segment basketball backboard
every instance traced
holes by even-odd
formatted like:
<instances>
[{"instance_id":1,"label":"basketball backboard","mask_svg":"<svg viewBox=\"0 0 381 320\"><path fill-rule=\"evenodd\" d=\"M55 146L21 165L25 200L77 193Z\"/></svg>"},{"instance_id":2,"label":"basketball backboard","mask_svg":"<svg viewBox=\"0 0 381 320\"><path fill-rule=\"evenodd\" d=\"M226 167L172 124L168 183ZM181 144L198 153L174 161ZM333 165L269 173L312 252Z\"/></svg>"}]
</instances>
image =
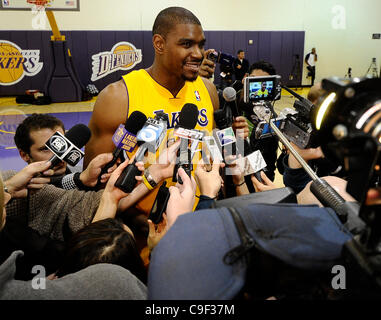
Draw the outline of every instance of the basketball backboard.
<instances>
[{"instance_id":1,"label":"basketball backboard","mask_svg":"<svg viewBox=\"0 0 381 320\"><path fill-rule=\"evenodd\" d=\"M49 0L46 6L46 10L61 11L80 11L80 0ZM28 0L0 0L0 10L19 10L28 11L33 9L35 5L26 1Z\"/></svg>"}]
</instances>

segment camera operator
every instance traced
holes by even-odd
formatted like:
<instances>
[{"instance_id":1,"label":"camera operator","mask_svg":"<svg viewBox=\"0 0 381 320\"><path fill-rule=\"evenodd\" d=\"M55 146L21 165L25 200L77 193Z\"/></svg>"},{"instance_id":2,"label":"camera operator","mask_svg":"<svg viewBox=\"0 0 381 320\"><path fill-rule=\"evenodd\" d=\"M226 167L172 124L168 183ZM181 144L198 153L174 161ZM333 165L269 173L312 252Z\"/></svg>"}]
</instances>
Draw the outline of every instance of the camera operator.
<instances>
[{"instance_id":1,"label":"camera operator","mask_svg":"<svg viewBox=\"0 0 381 320\"><path fill-rule=\"evenodd\" d=\"M301 149L291 142L292 145L296 150L315 172L319 177L328 176L334 176L346 179L345 178L345 174L342 167L325 157L320 147L313 148ZM298 194L307 184L311 179L294 156L291 154L285 154L280 160L284 169L283 176L283 181L286 187L291 187ZM324 93L320 82L311 87L307 97L315 106L318 103L319 99Z\"/></svg>"},{"instance_id":2,"label":"camera operator","mask_svg":"<svg viewBox=\"0 0 381 320\"><path fill-rule=\"evenodd\" d=\"M234 66L235 80L242 81L243 78L248 75L249 67L250 65L248 60L246 59L245 58L245 53L241 48L237 53L237 57L234 62Z\"/></svg>"},{"instance_id":3,"label":"camera operator","mask_svg":"<svg viewBox=\"0 0 381 320\"><path fill-rule=\"evenodd\" d=\"M265 159L267 165L265 173L270 180L274 182L277 156L278 140L277 136L273 136L266 138L257 140L255 137L255 130L259 122L261 121L253 111L253 106L251 103L246 105L243 101L243 91L239 100L239 107L244 111L246 118L250 120L254 126L252 133L250 137L250 146L252 151L260 150L264 159ZM276 71L272 64L264 61L258 61L251 65L249 69L249 76L263 76L276 75ZM273 109L272 111L275 117L276 117L275 111Z\"/></svg>"}]
</instances>

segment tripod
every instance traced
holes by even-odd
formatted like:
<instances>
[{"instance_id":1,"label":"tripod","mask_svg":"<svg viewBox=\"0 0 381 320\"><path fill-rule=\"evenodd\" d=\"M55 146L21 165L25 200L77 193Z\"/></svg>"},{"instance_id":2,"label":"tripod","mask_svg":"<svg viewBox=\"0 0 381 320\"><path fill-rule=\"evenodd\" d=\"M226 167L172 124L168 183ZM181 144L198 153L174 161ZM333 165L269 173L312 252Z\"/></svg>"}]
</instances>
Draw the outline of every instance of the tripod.
<instances>
[{"instance_id":1,"label":"tripod","mask_svg":"<svg viewBox=\"0 0 381 320\"><path fill-rule=\"evenodd\" d=\"M300 59L298 54L297 54L295 55L294 56L294 62L289 78L289 80L294 80L294 78L297 82L300 78L301 80L301 73L302 75L301 68Z\"/></svg>"},{"instance_id":2,"label":"tripod","mask_svg":"<svg viewBox=\"0 0 381 320\"><path fill-rule=\"evenodd\" d=\"M347 73L344 77L345 78L347 78L347 76L350 80L352 77L352 68L349 67Z\"/></svg>"},{"instance_id":3,"label":"tripod","mask_svg":"<svg viewBox=\"0 0 381 320\"><path fill-rule=\"evenodd\" d=\"M370 72L371 70L371 74L373 78L377 78L378 76L378 72L377 67L376 58L372 58L372 61L366 73L366 77Z\"/></svg>"}]
</instances>

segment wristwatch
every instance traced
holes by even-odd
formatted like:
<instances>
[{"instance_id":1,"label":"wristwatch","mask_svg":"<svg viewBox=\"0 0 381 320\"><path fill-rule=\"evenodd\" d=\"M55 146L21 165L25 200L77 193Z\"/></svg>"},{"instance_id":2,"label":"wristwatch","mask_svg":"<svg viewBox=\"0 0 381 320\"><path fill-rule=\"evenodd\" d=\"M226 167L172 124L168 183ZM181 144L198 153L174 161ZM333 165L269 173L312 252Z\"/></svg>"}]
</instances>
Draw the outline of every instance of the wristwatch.
<instances>
[{"instance_id":1,"label":"wristwatch","mask_svg":"<svg viewBox=\"0 0 381 320\"><path fill-rule=\"evenodd\" d=\"M10 195L9 188L8 190L7 186L4 185L3 188L5 193L9 193Z\"/></svg>"},{"instance_id":2,"label":"wristwatch","mask_svg":"<svg viewBox=\"0 0 381 320\"><path fill-rule=\"evenodd\" d=\"M149 169L146 169L144 172L144 176L149 184L152 188L155 188L158 184L159 183L155 182L149 171Z\"/></svg>"}]
</instances>

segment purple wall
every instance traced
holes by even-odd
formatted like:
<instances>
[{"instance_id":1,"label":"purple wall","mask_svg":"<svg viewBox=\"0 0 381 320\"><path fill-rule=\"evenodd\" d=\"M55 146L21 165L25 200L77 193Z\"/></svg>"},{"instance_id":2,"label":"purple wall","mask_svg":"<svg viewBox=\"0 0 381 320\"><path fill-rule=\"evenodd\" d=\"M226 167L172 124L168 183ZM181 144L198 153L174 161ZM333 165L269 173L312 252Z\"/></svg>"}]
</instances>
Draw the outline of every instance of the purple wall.
<instances>
[{"instance_id":1,"label":"purple wall","mask_svg":"<svg viewBox=\"0 0 381 320\"><path fill-rule=\"evenodd\" d=\"M292 70L294 62L294 55L298 54L300 58L300 65L301 71L303 66L304 40L304 31L222 31L204 31L207 39L206 48L212 48L235 56L238 49L245 50L247 59L252 63L261 59L269 61L273 64L285 83L290 86L301 84L301 78L290 81L289 76ZM152 40L151 31L63 31L67 41L67 46L71 51L78 75L83 85L91 84L92 62L91 56L102 51L110 51L114 44L121 41L127 41L133 44L137 49L141 49L143 54L143 61L134 67L135 69L146 68L152 64L154 55L151 40ZM37 89L43 91L45 80L49 73L51 64L50 31L0 31L0 40L7 40L15 43L22 49L40 49L40 61L44 62L44 67L36 77L25 77L18 83L12 86L0 86L0 96L11 96L24 94L26 89ZM127 71L118 71L94 82L95 86L100 90L108 84L118 80ZM253 46L248 44L248 40L254 40ZM218 79L219 70L215 73Z\"/></svg>"}]
</instances>

